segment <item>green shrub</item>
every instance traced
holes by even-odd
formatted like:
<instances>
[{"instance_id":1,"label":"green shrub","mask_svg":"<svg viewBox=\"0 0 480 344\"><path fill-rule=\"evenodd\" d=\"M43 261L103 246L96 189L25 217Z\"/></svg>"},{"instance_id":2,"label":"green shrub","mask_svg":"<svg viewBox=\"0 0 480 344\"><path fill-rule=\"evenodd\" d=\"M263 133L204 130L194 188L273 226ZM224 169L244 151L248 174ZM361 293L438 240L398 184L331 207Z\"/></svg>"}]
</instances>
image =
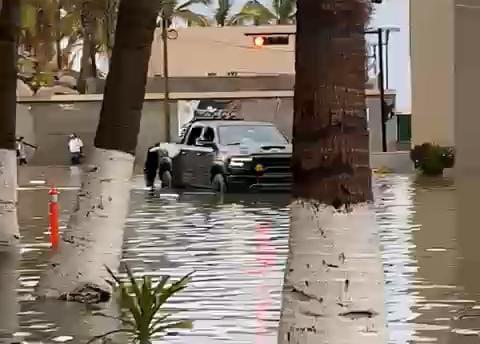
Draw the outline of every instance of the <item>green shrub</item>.
<instances>
[{"instance_id":1,"label":"green shrub","mask_svg":"<svg viewBox=\"0 0 480 344\"><path fill-rule=\"evenodd\" d=\"M172 321L168 319L172 314L161 314L162 308L170 297L185 289L190 281L192 273L185 276L179 280L167 286L170 276L165 276L154 286L150 276L145 276L141 279L135 279L130 269L126 265L126 269L128 276L128 282L121 281L107 266L107 270L115 282L111 284L117 294L121 308L126 311L128 316L125 318L114 318L122 322L123 328L111 331L99 336L92 338L88 343L99 340L116 333L126 333L131 335L134 343L145 344L150 344L152 338L158 337L165 333L168 329L189 329L193 326L191 321ZM112 317L102 313L96 313L96 315L107 317Z\"/></svg>"},{"instance_id":2,"label":"green shrub","mask_svg":"<svg viewBox=\"0 0 480 344\"><path fill-rule=\"evenodd\" d=\"M420 170L424 175L435 176L442 175L445 168L450 168L454 166L455 156L454 150L451 148L443 147L429 143L424 143L424 144L415 146L410 153L410 157L414 164L416 169Z\"/></svg>"}]
</instances>

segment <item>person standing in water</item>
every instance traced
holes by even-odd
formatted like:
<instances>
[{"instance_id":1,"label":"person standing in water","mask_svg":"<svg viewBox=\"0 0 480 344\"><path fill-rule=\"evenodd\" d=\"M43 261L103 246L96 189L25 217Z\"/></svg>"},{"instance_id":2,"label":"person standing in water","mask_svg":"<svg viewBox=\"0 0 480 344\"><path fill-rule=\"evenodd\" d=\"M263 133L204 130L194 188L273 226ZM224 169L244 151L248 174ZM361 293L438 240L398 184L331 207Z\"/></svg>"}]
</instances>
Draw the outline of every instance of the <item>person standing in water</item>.
<instances>
[{"instance_id":1,"label":"person standing in water","mask_svg":"<svg viewBox=\"0 0 480 344\"><path fill-rule=\"evenodd\" d=\"M71 157L71 163L72 165L76 165L80 164L80 162L83 152L83 143L81 139L74 133L72 133L69 137L69 139L68 146Z\"/></svg>"},{"instance_id":2,"label":"person standing in water","mask_svg":"<svg viewBox=\"0 0 480 344\"><path fill-rule=\"evenodd\" d=\"M26 151L25 147L27 146L32 148L37 149L37 146L31 144L25 141L23 136L20 137L16 139L16 154L19 166L26 165L27 163L27 158Z\"/></svg>"},{"instance_id":3,"label":"person standing in water","mask_svg":"<svg viewBox=\"0 0 480 344\"><path fill-rule=\"evenodd\" d=\"M159 168L159 155L160 143L157 143L152 146L148 148L147 154L144 166L144 171L146 186L153 190L154 188L156 175Z\"/></svg>"}]
</instances>

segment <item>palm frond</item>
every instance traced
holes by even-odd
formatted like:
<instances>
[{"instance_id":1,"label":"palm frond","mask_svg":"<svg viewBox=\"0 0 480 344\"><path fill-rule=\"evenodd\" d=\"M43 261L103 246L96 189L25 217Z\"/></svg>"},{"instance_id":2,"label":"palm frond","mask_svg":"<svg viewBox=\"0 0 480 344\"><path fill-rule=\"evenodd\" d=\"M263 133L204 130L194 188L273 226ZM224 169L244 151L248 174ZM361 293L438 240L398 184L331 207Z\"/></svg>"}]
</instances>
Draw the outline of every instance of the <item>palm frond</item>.
<instances>
[{"instance_id":1,"label":"palm frond","mask_svg":"<svg viewBox=\"0 0 480 344\"><path fill-rule=\"evenodd\" d=\"M195 5L203 5L207 6L211 4L211 0L188 0L183 3L176 6L176 11L188 9L192 6Z\"/></svg>"},{"instance_id":2,"label":"palm frond","mask_svg":"<svg viewBox=\"0 0 480 344\"><path fill-rule=\"evenodd\" d=\"M172 15L175 17L181 18L189 23L189 24L199 26L208 26L209 24L207 17L204 16L187 9L182 9L184 10L175 10L174 14Z\"/></svg>"},{"instance_id":3,"label":"palm frond","mask_svg":"<svg viewBox=\"0 0 480 344\"><path fill-rule=\"evenodd\" d=\"M269 24L271 21L276 19L276 16L270 10L257 0L250 0L243 6L241 10L238 14L238 16L244 19L249 19L253 20L256 24Z\"/></svg>"},{"instance_id":4,"label":"palm frond","mask_svg":"<svg viewBox=\"0 0 480 344\"><path fill-rule=\"evenodd\" d=\"M286 24L290 23L292 14L294 14L296 9L296 0L273 0L272 4L277 19L277 23L280 24Z\"/></svg>"},{"instance_id":5,"label":"palm frond","mask_svg":"<svg viewBox=\"0 0 480 344\"><path fill-rule=\"evenodd\" d=\"M218 6L215 11L215 15L214 16L217 24L221 26L223 26L227 23L227 19L229 15L229 13L232 7L232 1L230 0L218 0Z\"/></svg>"}]
</instances>

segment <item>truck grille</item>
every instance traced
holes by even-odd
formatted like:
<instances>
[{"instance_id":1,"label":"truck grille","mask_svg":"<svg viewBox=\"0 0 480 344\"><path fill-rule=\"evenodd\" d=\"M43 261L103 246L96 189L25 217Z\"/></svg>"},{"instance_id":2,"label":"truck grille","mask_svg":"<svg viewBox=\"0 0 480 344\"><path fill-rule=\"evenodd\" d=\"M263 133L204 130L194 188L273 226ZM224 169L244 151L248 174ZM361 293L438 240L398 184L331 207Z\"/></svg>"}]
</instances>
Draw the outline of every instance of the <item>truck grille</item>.
<instances>
[{"instance_id":1,"label":"truck grille","mask_svg":"<svg viewBox=\"0 0 480 344\"><path fill-rule=\"evenodd\" d=\"M291 161L291 156L253 156L252 164L254 169L256 165L261 164L264 168L264 174L288 174L292 172L290 167Z\"/></svg>"}]
</instances>

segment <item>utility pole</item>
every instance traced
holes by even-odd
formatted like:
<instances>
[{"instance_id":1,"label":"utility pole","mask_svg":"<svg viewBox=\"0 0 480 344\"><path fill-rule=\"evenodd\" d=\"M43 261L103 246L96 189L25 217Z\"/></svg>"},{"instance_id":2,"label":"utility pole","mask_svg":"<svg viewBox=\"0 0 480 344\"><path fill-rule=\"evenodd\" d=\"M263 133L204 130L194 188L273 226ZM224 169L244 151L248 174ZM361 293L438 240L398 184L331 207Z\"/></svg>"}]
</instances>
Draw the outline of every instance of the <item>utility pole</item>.
<instances>
[{"instance_id":1,"label":"utility pole","mask_svg":"<svg viewBox=\"0 0 480 344\"><path fill-rule=\"evenodd\" d=\"M166 140L168 143L171 139L171 124L169 100L169 83L168 60L168 28L167 17L164 11L162 13L162 21L161 19L162 27L162 34L161 32L163 47L163 67L164 89L164 110L166 129Z\"/></svg>"},{"instance_id":2,"label":"utility pole","mask_svg":"<svg viewBox=\"0 0 480 344\"><path fill-rule=\"evenodd\" d=\"M385 86L388 91L389 87L389 45L390 33L391 33L390 29L386 29L385 32L385 40L386 38L385 47L385 62L386 66L385 81L386 85Z\"/></svg>"},{"instance_id":3,"label":"utility pole","mask_svg":"<svg viewBox=\"0 0 480 344\"><path fill-rule=\"evenodd\" d=\"M382 151L387 153L386 121L387 121L385 110L385 103L384 80L384 74L383 51L383 32L381 28L378 28L377 32L378 36L378 52L379 52L378 56L379 66L378 83L378 87L380 95L381 110L382 132Z\"/></svg>"}]
</instances>

